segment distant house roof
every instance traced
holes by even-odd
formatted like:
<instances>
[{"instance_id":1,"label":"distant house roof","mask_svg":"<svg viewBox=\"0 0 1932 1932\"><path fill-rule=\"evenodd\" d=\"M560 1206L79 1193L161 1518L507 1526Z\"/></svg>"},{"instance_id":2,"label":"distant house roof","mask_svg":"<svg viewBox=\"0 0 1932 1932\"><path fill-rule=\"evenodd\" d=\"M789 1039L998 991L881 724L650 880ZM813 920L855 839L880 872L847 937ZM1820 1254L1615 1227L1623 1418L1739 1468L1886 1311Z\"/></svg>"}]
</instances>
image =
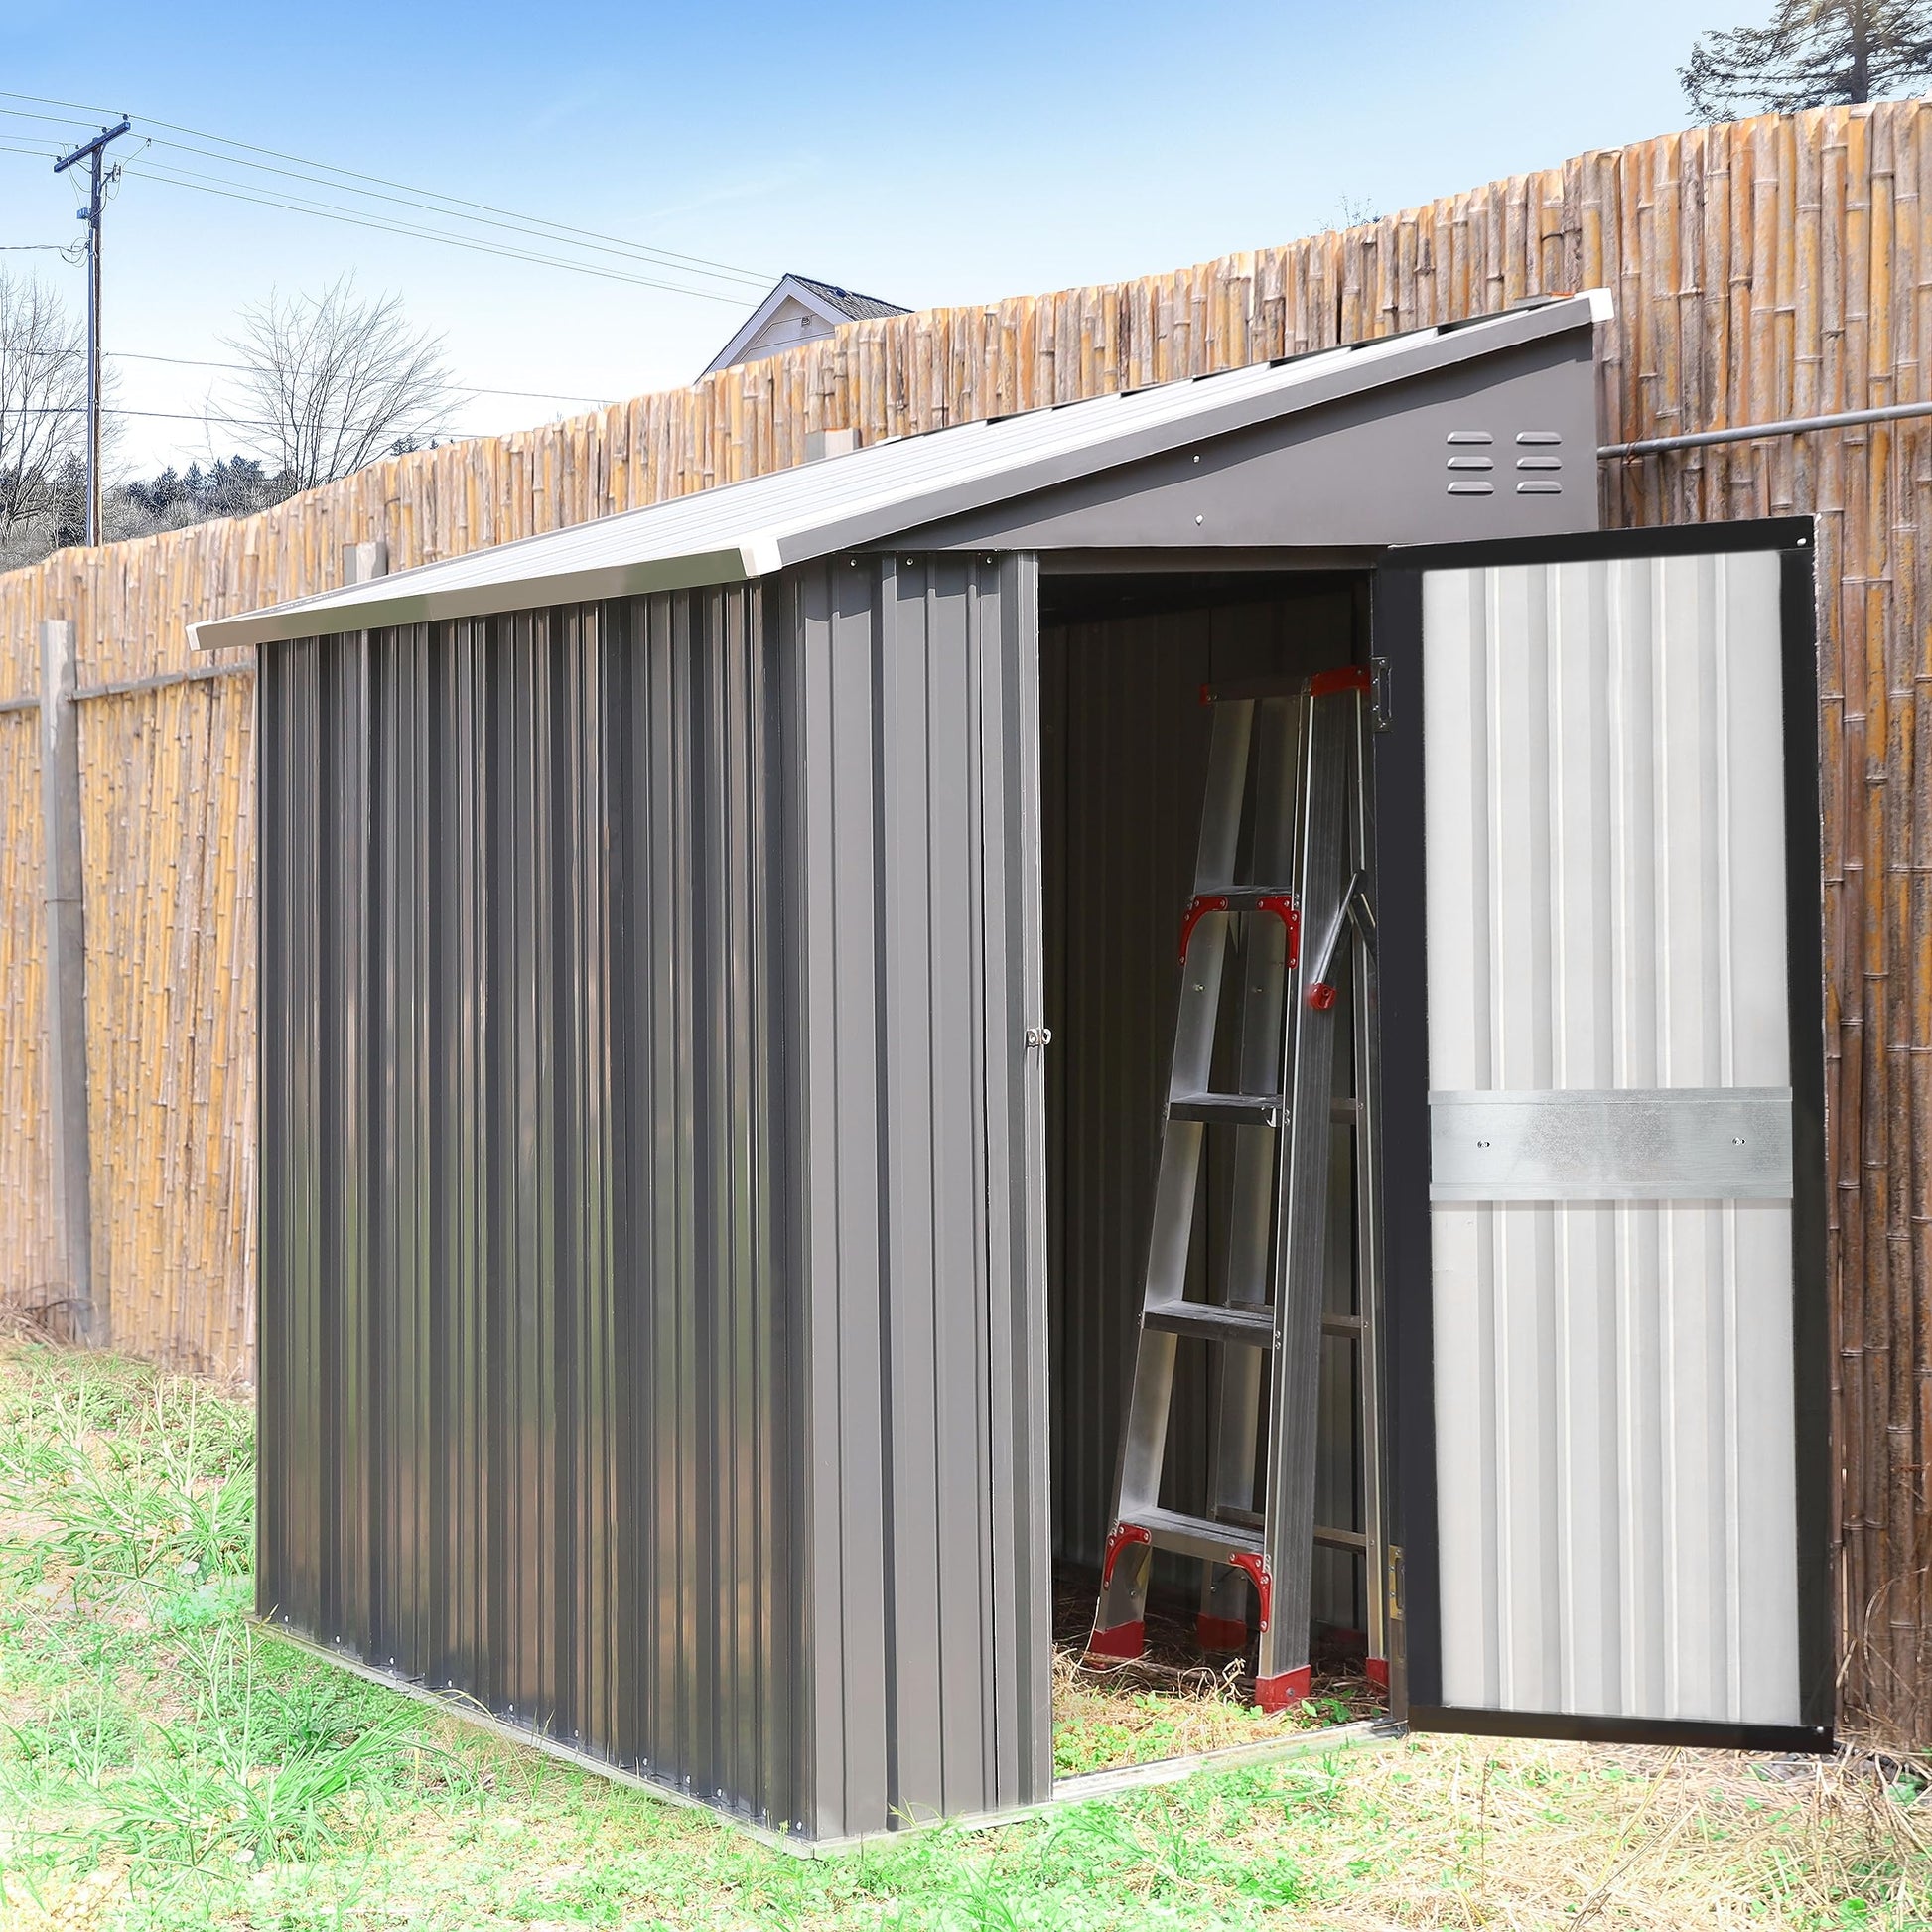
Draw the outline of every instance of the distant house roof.
<instances>
[{"instance_id":1,"label":"distant house roof","mask_svg":"<svg viewBox=\"0 0 1932 1932\"><path fill-rule=\"evenodd\" d=\"M781 280L780 287L789 282L801 289L812 291L848 319L857 320L892 316L910 312L900 305L802 277L788 275Z\"/></svg>"},{"instance_id":2,"label":"distant house roof","mask_svg":"<svg viewBox=\"0 0 1932 1932\"><path fill-rule=\"evenodd\" d=\"M701 374L764 358L800 343L820 339L847 321L883 318L908 313L903 306L789 272L776 283Z\"/></svg>"}]
</instances>

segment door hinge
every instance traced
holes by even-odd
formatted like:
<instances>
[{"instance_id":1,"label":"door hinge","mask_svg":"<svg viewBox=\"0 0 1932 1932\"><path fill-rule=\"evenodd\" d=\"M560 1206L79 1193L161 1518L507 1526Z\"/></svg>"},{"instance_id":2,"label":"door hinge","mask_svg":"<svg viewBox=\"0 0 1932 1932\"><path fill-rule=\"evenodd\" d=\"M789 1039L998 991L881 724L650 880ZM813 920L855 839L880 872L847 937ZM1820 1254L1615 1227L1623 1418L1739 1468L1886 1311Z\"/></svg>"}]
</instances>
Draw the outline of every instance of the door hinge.
<instances>
[{"instance_id":1,"label":"door hinge","mask_svg":"<svg viewBox=\"0 0 1932 1932\"><path fill-rule=\"evenodd\" d=\"M1392 729L1392 708L1389 659L1382 656L1370 656L1370 692L1369 713L1372 732L1385 733Z\"/></svg>"}]
</instances>

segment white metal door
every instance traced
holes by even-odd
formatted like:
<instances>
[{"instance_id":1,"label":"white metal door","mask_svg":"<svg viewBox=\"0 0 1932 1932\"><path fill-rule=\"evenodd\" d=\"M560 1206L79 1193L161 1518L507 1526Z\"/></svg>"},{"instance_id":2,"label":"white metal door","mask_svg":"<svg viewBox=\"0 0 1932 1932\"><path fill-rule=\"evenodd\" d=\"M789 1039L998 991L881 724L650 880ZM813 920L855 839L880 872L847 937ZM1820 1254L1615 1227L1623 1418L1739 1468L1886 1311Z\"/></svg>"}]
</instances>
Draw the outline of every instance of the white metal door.
<instances>
[{"instance_id":1,"label":"white metal door","mask_svg":"<svg viewBox=\"0 0 1932 1932\"><path fill-rule=\"evenodd\" d=\"M1425 1726L1815 1747L1830 1742L1830 1649L1826 1623L1822 1086L1816 733L1809 525L1791 522L1417 553L1384 575L1376 646L1390 656L1391 718L1378 758L1391 1329L1399 1376L1397 1463L1412 1723Z\"/></svg>"}]
</instances>

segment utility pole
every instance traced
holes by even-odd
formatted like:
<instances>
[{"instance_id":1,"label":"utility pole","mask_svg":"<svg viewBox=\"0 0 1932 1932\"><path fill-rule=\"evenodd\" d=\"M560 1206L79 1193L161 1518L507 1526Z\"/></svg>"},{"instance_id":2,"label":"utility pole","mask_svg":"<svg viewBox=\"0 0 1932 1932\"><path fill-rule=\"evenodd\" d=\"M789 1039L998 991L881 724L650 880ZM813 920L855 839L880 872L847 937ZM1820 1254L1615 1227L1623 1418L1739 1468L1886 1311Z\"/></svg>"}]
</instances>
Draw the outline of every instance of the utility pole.
<instances>
[{"instance_id":1,"label":"utility pole","mask_svg":"<svg viewBox=\"0 0 1932 1932\"><path fill-rule=\"evenodd\" d=\"M124 117L114 127L104 127L98 136L55 162L55 172L62 172L85 159L92 163L89 206L75 214L88 224L87 377L87 485L86 542L90 547L100 542L101 353L100 302L101 298L101 224L104 185L119 173L118 166L103 178L103 155L107 145L130 130L130 122Z\"/></svg>"}]
</instances>

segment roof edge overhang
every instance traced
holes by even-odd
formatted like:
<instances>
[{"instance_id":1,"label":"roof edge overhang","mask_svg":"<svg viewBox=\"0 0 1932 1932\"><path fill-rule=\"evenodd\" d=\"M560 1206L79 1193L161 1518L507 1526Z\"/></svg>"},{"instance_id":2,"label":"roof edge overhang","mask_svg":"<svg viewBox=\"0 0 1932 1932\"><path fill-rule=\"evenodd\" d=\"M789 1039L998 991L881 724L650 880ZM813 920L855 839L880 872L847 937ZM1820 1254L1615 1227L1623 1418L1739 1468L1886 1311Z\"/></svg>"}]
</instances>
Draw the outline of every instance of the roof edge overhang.
<instances>
[{"instance_id":1,"label":"roof edge overhang","mask_svg":"<svg viewBox=\"0 0 1932 1932\"><path fill-rule=\"evenodd\" d=\"M293 640L302 637L490 616L511 608L521 610L746 582L783 568L772 538L756 536L729 548L518 578L514 605L506 604L503 583L494 582L444 589L408 588L411 571L371 582L396 588L394 593L343 612L357 621L318 625L306 600L227 618L189 623L190 648L201 651ZM307 624L291 625L290 615L309 612Z\"/></svg>"},{"instance_id":2,"label":"roof edge overhang","mask_svg":"<svg viewBox=\"0 0 1932 1932\"><path fill-rule=\"evenodd\" d=\"M506 566L483 581L449 583L444 561L247 613L190 622L191 647L209 650L752 580L834 552L888 541L897 534L1284 417L1302 413L1606 321L1612 312L1607 291L1593 290L1574 296L1266 364L1279 369L1332 357L1334 365L1298 382L1215 398L1211 386L1237 370L1178 380L1160 389L1200 385L1201 407L1110 436L1103 416L1093 437L1011 463L971 460L983 453L980 442L963 442L958 473L874 492L831 485L863 479L868 459L937 438L981 438L1010 418L979 419L866 447L811 467L827 481L826 510L773 527L754 511L761 476L493 547L486 552ZM667 508L708 496L724 517L738 493L747 492L746 525L713 533L729 539L669 555L574 563L554 554L587 529L646 521ZM1146 391L1130 390L1048 407L1050 411L1094 409Z\"/></svg>"}]
</instances>

